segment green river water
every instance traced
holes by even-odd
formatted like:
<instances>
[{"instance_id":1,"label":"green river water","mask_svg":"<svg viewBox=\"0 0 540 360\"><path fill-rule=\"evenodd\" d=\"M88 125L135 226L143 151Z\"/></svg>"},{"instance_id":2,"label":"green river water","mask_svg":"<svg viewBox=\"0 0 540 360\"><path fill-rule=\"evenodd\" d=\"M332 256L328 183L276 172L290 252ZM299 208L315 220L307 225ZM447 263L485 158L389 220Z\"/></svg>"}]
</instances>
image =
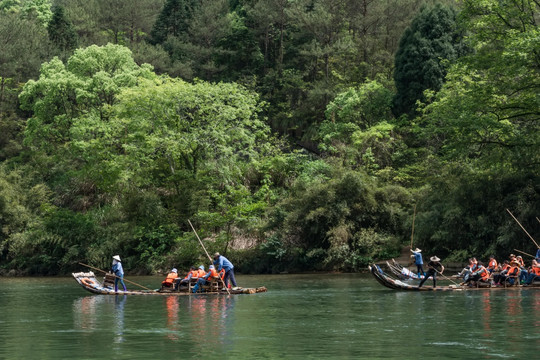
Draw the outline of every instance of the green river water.
<instances>
[{"instance_id":1,"label":"green river water","mask_svg":"<svg viewBox=\"0 0 540 360\"><path fill-rule=\"evenodd\" d=\"M248 287L266 286L269 292L251 295L166 297L158 296L118 296L92 295L84 290L71 278L0 278L0 359L183 359L187 358L270 359L493 359L536 359L540 350L540 289L535 289L429 293L401 292L383 288L368 274L320 274L305 275L236 276L240 286ZM162 277L127 277L133 281L151 288L159 287Z\"/></svg>"}]
</instances>

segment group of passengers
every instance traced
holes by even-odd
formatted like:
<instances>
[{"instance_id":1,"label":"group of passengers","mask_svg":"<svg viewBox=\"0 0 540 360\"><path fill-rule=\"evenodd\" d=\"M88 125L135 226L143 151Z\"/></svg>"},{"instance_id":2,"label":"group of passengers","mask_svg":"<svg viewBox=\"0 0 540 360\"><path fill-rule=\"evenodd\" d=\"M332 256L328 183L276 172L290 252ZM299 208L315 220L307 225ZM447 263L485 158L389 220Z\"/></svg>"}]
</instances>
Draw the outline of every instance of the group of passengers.
<instances>
[{"instance_id":1,"label":"group of passengers","mask_svg":"<svg viewBox=\"0 0 540 360\"><path fill-rule=\"evenodd\" d=\"M469 263L458 275L463 278L463 282L459 285L471 285L471 283L482 282L491 284L493 286L499 286L507 284L511 285L520 284L526 286L530 285L536 280L540 281L540 249L538 249L536 256L532 261L531 265L527 267L522 257L510 253L509 260L505 260L502 264L498 263L494 256L490 256L489 262L486 266L480 261L473 257L469 259Z\"/></svg>"},{"instance_id":2,"label":"group of passengers","mask_svg":"<svg viewBox=\"0 0 540 360\"><path fill-rule=\"evenodd\" d=\"M457 275L463 278L463 282L459 285L465 285L472 286L473 283L482 282L495 286L520 284L527 287L535 281L540 281L540 249L539 247L530 267L526 267L522 257L510 254L510 260L505 260L503 264L499 264L494 256L490 256L490 260L486 266L474 257L469 259L469 264ZM420 280L419 289L430 276L433 280L433 287L436 288L436 277L437 273L443 276L444 268L437 256L432 256L428 264L428 271L424 273L421 249L417 248L415 250L411 250L417 270L418 276Z\"/></svg>"},{"instance_id":3,"label":"group of passengers","mask_svg":"<svg viewBox=\"0 0 540 360\"><path fill-rule=\"evenodd\" d=\"M234 266L228 259L219 253L215 253L213 264L210 265L208 272L205 271L205 267L201 265L197 268L193 266L183 279L178 276L178 271L175 267L170 271L166 278L162 283L162 288L172 288L176 290L187 287L191 283L196 283L191 290L194 294L195 293L203 288L203 286L208 285L213 281L218 281L224 285L223 290L230 288L229 283L229 278L233 287L236 289L237 285L234 274Z\"/></svg>"}]
</instances>

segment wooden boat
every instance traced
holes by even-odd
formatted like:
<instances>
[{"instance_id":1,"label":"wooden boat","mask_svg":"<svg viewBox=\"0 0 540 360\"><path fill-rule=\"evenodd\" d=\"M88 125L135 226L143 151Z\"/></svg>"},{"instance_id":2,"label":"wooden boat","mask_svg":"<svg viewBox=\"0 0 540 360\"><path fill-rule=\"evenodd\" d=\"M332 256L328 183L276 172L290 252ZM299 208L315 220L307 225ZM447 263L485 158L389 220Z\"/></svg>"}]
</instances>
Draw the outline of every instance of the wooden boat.
<instances>
[{"instance_id":1,"label":"wooden boat","mask_svg":"<svg viewBox=\"0 0 540 360\"><path fill-rule=\"evenodd\" d=\"M434 288L428 283L432 280L430 278L420 289L417 284L413 285L387 275L378 265L374 264L368 267L371 273L380 284L391 289L413 291L457 291L480 290L484 290L488 289L492 290L503 289L527 289L531 288L540 289L540 282L536 280L533 284L526 286L521 285L505 286L493 286L489 283L482 284L481 282L476 283L475 286L463 286L457 285L439 286Z\"/></svg>"},{"instance_id":2,"label":"wooden boat","mask_svg":"<svg viewBox=\"0 0 540 360\"><path fill-rule=\"evenodd\" d=\"M424 278L423 274L419 276L415 273L397 262L396 262L393 258L391 263L387 261L387 265L391 272L396 275L399 279L404 280L420 280Z\"/></svg>"},{"instance_id":3,"label":"wooden boat","mask_svg":"<svg viewBox=\"0 0 540 360\"><path fill-rule=\"evenodd\" d=\"M72 275L79 285L80 285L86 290L94 294L111 295L163 295L167 296L202 295L217 295L240 294L251 294L265 292L267 291L266 287L250 288L230 288L228 293L226 289L222 289L212 285L202 287L204 292L198 292L194 294L190 291L192 286L188 286L179 290L168 289L150 290L129 290L127 291L119 290L115 293L114 286L114 275L106 275L102 283L97 279L94 273L90 271L91 272L84 272L72 273Z\"/></svg>"}]
</instances>

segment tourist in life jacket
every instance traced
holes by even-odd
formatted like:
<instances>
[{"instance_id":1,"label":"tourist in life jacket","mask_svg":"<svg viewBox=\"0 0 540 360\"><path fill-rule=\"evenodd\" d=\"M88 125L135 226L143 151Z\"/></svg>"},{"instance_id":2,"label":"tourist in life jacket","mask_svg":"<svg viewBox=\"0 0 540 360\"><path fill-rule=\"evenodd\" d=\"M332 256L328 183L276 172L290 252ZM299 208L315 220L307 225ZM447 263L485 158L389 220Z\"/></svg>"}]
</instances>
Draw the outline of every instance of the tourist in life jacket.
<instances>
[{"instance_id":1,"label":"tourist in life jacket","mask_svg":"<svg viewBox=\"0 0 540 360\"><path fill-rule=\"evenodd\" d=\"M225 257L216 252L214 255L214 261L213 263L216 267L218 271L224 270L225 272L223 279L225 286L227 289L229 278L231 282L233 287L238 287L235 278L234 271L234 267L232 263Z\"/></svg>"},{"instance_id":2,"label":"tourist in life jacket","mask_svg":"<svg viewBox=\"0 0 540 360\"><path fill-rule=\"evenodd\" d=\"M492 256L491 254L487 269L490 274L492 274L492 272L497 270L498 268L498 264L493 254Z\"/></svg>"},{"instance_id":3,"label":"tourist in life jacket","mask_svg":"<svg viewBox=\"0 0 540 360\"><path fill-rule=\"evenodd\" d=\"M187 274L183 279L179 278L176 279L174 289L177 290L180 286L187 285L192 278L196 278L195 279L199 277L198 275L199 273L197 268L191 265L190 270Z\"/></svg>"},{"instance_id":4,"label":"tourist in life jacket","mask_svg":"<svg viewBox=\"0 0 540 360\"><path fill-rule=\"evenodd\" d=\"M510 267L509 262L509 260L505 260L503 264L501 265L500 270L501 270L499 274L494 275L493 281L494 279L494 285L501 285L501 279L503 279L503 276L507 274Z\"/></svg>"},{"instance_id":5,"label":"tourist in life jacket","mask_svg":"<svg viewBox=\"0 0 540 360\"><path fill-rule=\"evenodd\" d=\"M422 250L418 248L414 249L416 250L409 250L413 253L410 258L414 258L415 265L417 266L417 273L418 277L425 276L425 273L423 269L423 261L421 252Z\"/></svg>"},{"instance_id":6,"label":"tourist in life jacket","mask_svg":"<svg viewBox=\"0 0 540 360\"><path fill-rule=\"evenodd\" d=\"M501 285L505 283L506 282L510 284L510 285L514 285L516 279L520 272L520 267L519 263L515 260L509 262L509 266L507 270L502 271L496 282L496 285Z\"/></svg>"},{"instance_id":7,"label":"tourist in life jacket","mask_svg":"<svg viewBox=\"0 0 540 360\"><path fill-rule=\"evenodd\" d=\"M540 281L540 264L535 258L532 262L531 269L530 267L529 273L524 285L528 285L527 286L531 284L536 280L536 281Z\"/></svg>"},{"instance_id":8,"label":"tourist in life jacket","mask_svg":"<svg viewBox=\"0 0 540 360\"><path fill-rule=\"evenodd\" d=\"M477 262L476 258L472 257L474 258L469 258L468 262L469 262L467 267L463 269L461 273L458 275L462 275L464 281L460 284L463 285L468 282L471 280L469 280L473 272L476 271L477 267Z\"/></svg>"},{"instance_id":9,"label":"tourist in life jacket","mask_svg":"<svg viewBox=\"0 0 540 360\"><path fill-rule=\"evenodd\" d=\"M463 283L460 285L468 284L472 281L481 281L488 282L489 280L490 274L486 267L485 268L481 262L477 262L475 271L471 273L471 276Z\"/></svg>"},{"instance_id":10,"label":"tourist in life jacket","mask_svg":"<svg viewBox=\"0 0 540 360\"><path fill-rule=\"evenodd\" d=\"M115 277L115 292L119 291L118 290L118 285L119 281L122 285L124 291L128 291L123 280L124 275L124 271L122 266L120 257L119 255L115 255L114 257L113 255L112 266L111 271L114 273Z\"/></svg>"},{"instance_id":11,"label":"tourist in life jacket","mask_svg":"<svg viewBox=\"0 0 540 360\"><path fill-rule=\"evenodd\" d=\"M165 280L163 281L162 282L162 287L173 287L174 282L178 277L178 272L176 268L173 268L168 274Z\"/></svg>"},{"instance_id":12,"label":"tourist in life jacket","mask_svg":"<svg viewBox=\"0 0 540 360\"><path fill-rule=\"evenodd\" d=\"M425 276L421 281L419 284L418 288L420 288L429 277L432 277L433 281L433 288L436 288L436 274L439 273L442 275L444 271L444 266L440 263L440 259L436 256L432 256L429 261L427 265L428 266L428 270Z\"/></svg>"},{"instance_id":13,"label":"tourist in life jacket","mask_svg":"<svg viewBox=\"0 0 540 360\"><path fill-rule=\"evenodd\" d=\"M209 270L204 276L199 278L195 286L193 288L191 292L196 293L201 286L209 284L212 279L219 279L219 275L214 266L215 265L209 265Z\"/></svg>"}]
</instances>

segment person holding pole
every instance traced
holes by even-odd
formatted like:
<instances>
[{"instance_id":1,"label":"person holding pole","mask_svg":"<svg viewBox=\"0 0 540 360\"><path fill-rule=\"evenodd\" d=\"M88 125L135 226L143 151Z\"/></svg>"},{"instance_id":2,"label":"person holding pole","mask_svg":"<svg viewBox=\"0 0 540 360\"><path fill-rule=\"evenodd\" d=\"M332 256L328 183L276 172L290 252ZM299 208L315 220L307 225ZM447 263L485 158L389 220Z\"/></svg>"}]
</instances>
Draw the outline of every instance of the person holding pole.
<instances>
[{"instance_id":1,"label":"person holding pole","mask_svg":"<svg viewBox=\"0 0 540 360\"><path fill-rule=\"evenodd\" d=\"M225 273L223 280L224 282L225 288L228 288L228 281L230 277L230 279L233 287L237 287L237 285L234 274L234 267L232 263L225 257L216 252L214 255L214 264L217 268L218 273L223 269Z\"/></svg>"},{"instance_id":2,"label":"person holding pole","mask_svg":"<svg viewBox=\"0 0 540 360\"><path fill-rule=\"evenodd\" d=\"M443 275L444 270L444 266L440 263L440 259L436 256L432 256L429 261L427 265L428 266L428 270L425 276L421 281L418 287L419 288L423 285L426 280L431 276L433 280L433 288L436 288L436 274L438 273L442 275Z\"/></svg>"},{"instance_id":3,"label":"person holding pole","mask_svg":"<svg viewBox=\"0 0 540 360\"><path fill-rule=\"evenodd\" d=\"M115 255L114 257L113 255L112 267L111 271L116 275L115 280L115 292L119 291L118 290L118 282L122 283L123 289L124 291L128 291L123 280L124 274L123 268L121 262L120 256L119 255Z\"/></svg>"}]
</instances>

